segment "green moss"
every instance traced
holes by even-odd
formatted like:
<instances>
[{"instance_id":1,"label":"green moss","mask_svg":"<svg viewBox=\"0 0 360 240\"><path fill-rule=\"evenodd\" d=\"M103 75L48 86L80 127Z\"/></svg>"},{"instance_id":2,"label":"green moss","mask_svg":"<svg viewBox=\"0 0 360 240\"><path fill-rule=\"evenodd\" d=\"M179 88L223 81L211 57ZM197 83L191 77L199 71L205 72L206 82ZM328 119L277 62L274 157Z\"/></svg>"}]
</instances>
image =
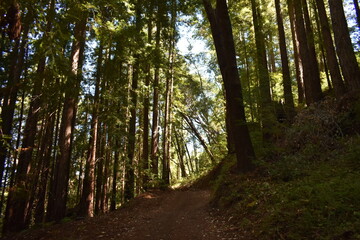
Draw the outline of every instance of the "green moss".
<instances>
[{"instance_id":1,"label":"green moss","mask_svg":"<svg viewBox=\"0 0 360 240\"><path fill-rule=\"evenodd\" d=\"M230 157L224 165L215 186L213 205L228 210L233 216L233 223L245 234L244 239L360 239L360 137L355 136L336 140L336 148L324 150L313 144L302 147L300 151L293 153L288 152L281 155L277 161L260 161L257 171L244 175L231 174L231 170L236 160Z\"/></svg>"}]
</instances>

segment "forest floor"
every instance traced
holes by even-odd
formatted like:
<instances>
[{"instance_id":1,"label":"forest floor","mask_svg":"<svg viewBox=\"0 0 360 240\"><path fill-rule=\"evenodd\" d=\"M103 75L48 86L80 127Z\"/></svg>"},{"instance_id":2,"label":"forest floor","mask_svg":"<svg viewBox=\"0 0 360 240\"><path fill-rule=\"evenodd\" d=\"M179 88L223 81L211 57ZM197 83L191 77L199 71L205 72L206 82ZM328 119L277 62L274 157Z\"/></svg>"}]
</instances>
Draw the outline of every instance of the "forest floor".
<instances>
[{"instance_id":1,"label":"forest floor","mask_svg":"<svg viewBox=\"0 0 360 240\"><path fill-rule=\"evenodd\" d=\"M222 239L227 240L234 239L238 239L238 231L228 223L228 217L219 214L217 210L210 207L209 203L211 198L211 194L209 190L188 189L184 190L151 191L141 195L122 208L113 212L89 219L68 222L26 231L20 234L6 239L18 240L23 239L45 240L49 239L64 240L106 239L141 240L141 239L166 240L195 240L199 239L216 240Z\"/></svg>"}]
</instances>

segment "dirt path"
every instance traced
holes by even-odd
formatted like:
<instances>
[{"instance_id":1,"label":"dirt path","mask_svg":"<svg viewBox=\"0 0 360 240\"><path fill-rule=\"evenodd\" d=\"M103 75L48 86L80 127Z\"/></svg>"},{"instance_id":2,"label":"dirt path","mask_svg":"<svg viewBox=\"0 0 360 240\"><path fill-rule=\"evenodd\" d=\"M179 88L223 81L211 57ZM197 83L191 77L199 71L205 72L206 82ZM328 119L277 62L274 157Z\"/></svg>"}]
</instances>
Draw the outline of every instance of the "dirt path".
<instances>
[{"instance_id":1,"label":"dirt path","mask_svg":"<svg viewBox=\"0 0 360 240\"><path fill-rule=\"evenodd\" d=\"M184 191L165 191L167 192L156 191L144 194L133 201L127 206L117 211L87 220L75 221L26 232L12 239L34 239L41 240L54 239L58 240L67 239L81 240L90 239L103 239L140 240L144 239L155 240L199 240L238 239L234 230L227 224L225 219L222 219L211 211L209 206L210 196L210 192L205 190L188 190Z\"/></svg>"}]
</instances>

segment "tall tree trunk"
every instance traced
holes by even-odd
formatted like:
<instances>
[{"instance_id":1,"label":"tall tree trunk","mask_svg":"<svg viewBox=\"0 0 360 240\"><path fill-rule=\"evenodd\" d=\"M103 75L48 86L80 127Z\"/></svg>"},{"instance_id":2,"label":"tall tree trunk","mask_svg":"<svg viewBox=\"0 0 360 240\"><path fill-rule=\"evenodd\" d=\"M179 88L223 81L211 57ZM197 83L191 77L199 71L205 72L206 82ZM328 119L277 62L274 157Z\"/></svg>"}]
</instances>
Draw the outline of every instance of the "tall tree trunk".
<instances>
[{"instance_id":1,"label":"tall tree trunk","mask_svg":"<svg viewBox=\"0 0 360 240\"><path fill-rule=\"evenodd\" d=\"M270 81L269 72L267 66L268 66L266 54L265 42L265 38L263 32L262 26L262 22L260 10L258 4L256 0L251 0L253 23L255 35L256 51L256 56L257 70L259 79L260 87L260 110L262 126L263 136L265 142L271 141L272 137L271 129L274 128L275 117L272 105L270 85Z\"/></svg>"},{"instance_id":2,"label":"tall tree trunk","mask_svg":"<svg viewBox=\"0 0 360 240\"><path fill-rule=\"evenodd\" d=\"M130 117L128 135L127 157L125 178L124 195L125 200L129 200L134 197L134 188L135 184L134 167L135 148L136 136L136 117L137 95L138 84L139 72L139 59L137 55L133 69L131 91L130 95L131 95Z\"/></svg>"},{"instance_id":3,"label":"tall tree trunk","mask_svg":"<svg viewBox=\"0 0 360 240\"><path fill-rule=\"evenodd\" d=\"M153 109L152 122L151 145L151 166L152 172L157 178L158 172L158 162L159 140L159 89L160 67L160 61L159 63L160 55L160 47L161 27L162 29L161 22L161 17L163 13L163 9L162 4L158 1L157 12L158 12L156 24L155 49L155 54L156 58L154 58L155 64L154 62L155 69L153 87Z\"/></svg>"},{"instance_id":4,"label":"tall tree trunk","mask_svg":"<svg viewBox=\"0 0 360 240\"><path fill-rule=\"evenodd\" d=\"M249 104L250 111L251 121L254 122L254 112L253 99L251 86L251 82L249 61L249 57L248 50L246 46L246 41L245 32L243 32L243 36L244 54L244 59L246 67L246 71L247 89L248 94ZM228 122L227 118L226 116L226 122Z\"/></svg>"},{"instance_id":5,"label":"tall tree trunk","mask_svg":"<svg viewBox=\"0 0 360 240\"><path fill-rule=\"evenodd\" d=\"M116 210L117 197L117 184L119 164L119 142L117 139L115 142L116 151L115 149L114 157L113 170L112 189L111 196L110 211L112 211Z\"/></svg>"},{"instance_id":6,"label":"tall tree trunk","mask_svg":"<svg viewBox=\"0 0 360 240\"><path fill-rule=\"evenodd\" d=\"M150 99L149 94L149 89L151 77L151 66L150 61L147 64L146 69L145 88L143 104L143 132L142 161L141 167L142 169L142 186L146 191L147 183L149 179L148 173L149 167L149 126L150 122L149 117ZM148 19L149 17L148 24L148 44L151 45L152 43L153 15L154 0L150 0L149 6Z\"/></svg>"},{"instance_id":7,"label":"tall tree trunk","mask_svg":"<svg viewBox=\"0 0 360 240\"><path fill-rule=\"evenodd\" d=\"M172 30L170 34L169 43L169 65L168 72L166 80L165 115L164 119L163 150L163 173L162 178L166 184L170 184L170 178L171 172L170 167L171 149L172 127L172 100L173 96L174 74L175 51L176 35L176 29L177 9L176 0L172 0L170 8L171 8L171 18L170 22Z\"/></svg>"},{"instance_id":8,"label":"tall tree trunk","mask_svg":"<svg viewBox=\"0 0 360 240\"><path fill-rule=\"evenodd\" d=\"M85 166L85 172L82 191L81 198L79 206L79 215L86 217L93 217L94 213L94 202L95 180L95 169L97 146L98 122L99 100L100 84L102 73L103 52L103 48L102 43L100 43L97 64L97 68L95 88L94 100L93 104L91 125L90 134L89 144L87 158Z\"/></svg>"},{"instance_id":9,"label":"tall tree trunk","mask_svg":"<svg viewBox=\"0 0 360 240\"><path fill-rule=\"evenodd\" d=\"M100 202L100 205L101 213L106 213L108 210L108 179L109 167L111 158L110 147L111 143L107 140L107 132L106 130L105 137L105 149L104 156L105 160L104 165L104 169L102 181L101 204Z\"/></svg>"},{"instance_id":10,"label":"tall tree trunk","mask_svg":"<svg viewBox=\"0 0 360 240\"><path fill-rule=\"evenodd\" d=\"M105 138L106 132L106 124L103 123L103 125L99 131L99 136L103 136L99 139L100 144L99 142L100 149L98 153L99 158L97 162L96 183L95 204L95 214L97 215L101 213L101 197L103 185L104 168L104 164L105 146L106 142Z\"/></svg>"},{"instance_id":11,"label":"tall tree trunk","mask_svg":"<svg viewBox=\"0 0 360 240\"><path fill-rule=\"evenodd\" d=\"M326 58L328 63L332 81L333 83L335 94L338 99L344 95L345 91L345 87L342 78L339 66L337 59L333 41L332 38L329 24L323 0L316 0L317 7L319 16L321 28L321 32L323 37L326 54Z\"/></svg>"},{"instance_id":12,"label":"tall tree trunk","mask_svg":"<svg viewBox=\"0 0 360 240\"><path fill-rule=\"evenodd\" d=\"M51 159L51 153L53 141L54 129L56 115L56 111L51 113L47 116L47 120L45 134L42 141L41 148L41 154L40 156L42 164L41 169L41 174L39 180L39 188L36 199L37 199L37 204L35 208L35 212L34 215L35 219L35 223L39 223L43 222L44 218L45 211L46 193L50 167Z\"/></svg>"},{"instance_id":13,"label":"tall tree trunk","mask_svg":"<svg viewBox=\"0 0 360 240\"><path fill-rule=\"evenodd\" d=\"M349 89L354 90L360 89L360 73L359 66L354 53L346 19L344 12L342 1L336 0L329 0L330 10L335 42L336 49L345 83L347 84Z\"/></svg>"},{"instance_id":14,"label":"tall tree trunk","mask_svg":"<svg viewBox=\"0 0 360 240\"><path fill-rule=\"evenodd\" d=\"M83 63L83 56L84 50L87 16L86 12L82 12L79 20L75 26L75 39L72 46L71 58L71 74L68 78L63 109L62 119L59 134L59 155L57 156L54 177L54 194L49 201L53 201L52 206L52 212L49 213L50 221L54 219L57 223L66 215L66 205L68 193L68 182L70 169L71 153L73 134L76 116L76 112L81 78L81 71Z\"/></svg>"},{"instance_id":15,"label":"tall tree trunk","mask_svg":"<svg viewBox=\"0 0 360 240\"><path fill-rule=\"evenodd\" d=\"M4 233L9 232L14 232L22 230L28 227L27 217L28 215L28 211L31 210L31 204L32 184L38 182L31 178L30 172L32 171L31 166L32 155L35 143L37 128L38 117L41 109L41 94L44 76L43 76L45 69L45 56L42 56L38 64L37 74L34 85L31 101L23 135L22 146L19 158L14 185L14 187L10 189L9 194L4 227ZM49 8L48 19L48 23L46 29L45 37L51 29L53 10L53 5ZM32 177L36 177L36 175Z\"/></svg>"},{"instance_id":16,"label":"tall tree trunk","mask_svg":"<svg viewBox=\"0 0 360 240\"><path fill-rule=\"evenodd\" d=\"M242 91L238 70L237 71L236 55L231 24L226 0L217 0L215 10L212 6L210 0L203 0L206 13L210 23L213 38L215 45L217 57L225 88L226 106L226 110L229 111L230 119L230 128L228 132L235 147L238 170L244 172L252 170L252 160L255 156L246 121L243 102Z\"/></svg>"},{"instance_id":17,"label":"tall tree trunk","mask_svg":"<svg viewBox=\"0 0 360 240\"><path fill-rule=\"evenodd\" d=\"M311 91L312 97L314 100L316 102L322 99L323 96L322 93L320 75L319 69L316 52L315 46L314 35L307 5L307 0L301 0L302 2L302 9L305 22L305 28L307 41L309 52L309 57L311 65L311 72L312 78L310 87ZM299 12L300 14L300 9Z\"/></svg>"},{"instance_id":18,"label":"tall tree trunk","mask_svg":"<svg viewBox=\"0 0 360 240\"><path fill-rule=\"evenodd\" d=\"M57 149L58 147L58 141L60 128L60 124L62 109L62 98L60 94L59 100L58 98L59 103L57 107L56 116L55 130L54 143L52 157L53 160L50 167L50 176L48 196L48 202L47 206L46 211L45 221L52 221L53 219L54 205L55 204L54 200L56 183L55 176L56 160L59 154ZM59 82L56 83L59 84Z\"/></svg>"},{"instance_id":19,"label":"tall tree trunk","mask_svg":"<svg viewBox=\"0 0 360 240\"><path fill-rule=\"evenodd\" d=\"M292 91L292 86L289 66L287 50L286 43L285 32L284 30L283 19L280 6L280 0L275 0L276 13L277 19L279 38L279 42L281 58L282 65L283 83L285 103L285 110L287 117L288 120L292 121L292 120L295 115L295 110Z\"/></svg>"},{"instance_id":20,"label":"tall tree trunk","mask_svg":"<svg viewBox=\"0 0 360 240\"><path fill-rule=\"evenodd\" d=\"M316 25L319 37L319 41L318 39L321 56L319 69L321 71L319 72L324 71L325 73L327 82L329 90L333 91L333 87L330 78L329 72L328 61L325 55L324 45L324 41L323 36L321 33L322 32L321 27L318 10L317 9L316 4L317 3L313 2L312 8L314 11Z\"/></svg>"},{"instance_id":21,"label":"tall tree trunk","mask_svg":"<svg viewBox=\"0 0 360 240\"><path fill-rule=\"evenodd\" d=\"M296 26L295 21L295 16L293 7L289 1L288 2L288 12L290 20L290 25L292 36L293 49L294 55L295 69L296 73L296 77L298 93L298 102L299 104L303 104L305 100L304 83L304 72L301 60L300 53L299 39L296 31L295 30Z\"/></svg>"},{"instance_id":22,"label":"tall tree trunk","mask_svg":"<svg viewBox=\"0 0 360 240\"><path fill-rule=\"evenodd\" d=\"M306 103L309 105L321 99L321 94L313 86L318 84L320 81L319 72L316 72L314 67L312 63L311 56L310 58L311 53L309 49L308 39L304 23L302 3L300 2L303 0L288 0L289 12L290 14L294 14L295 24L295 28L297 39L299 43L299 55L302 66L305 90Z\"/></svg>"},{"instance_id":23,"label":"tall tree trunk","mask_svg":"<svg viewBox=\"0 0 360 240\"><path fill-rule=\"evenodd\" d=\"M24 63L25 55L27 49L28 35L33 18L33 12L29 11L25 18L25 23L22 30L22 39L16 38L13 44L14 44L11 55L10 62L7 87L3 97L3 103L1 107L1 123L0 148L0 178L2 181L5 164L6 158L8 154L8 147L12 139L8 137L12 135L12 130L13 124L14 114L18 92L20 83L21 75L23 71L23 67ZM2 184L0 180L0 188ZM4 135L8 138L3 138ZM6 224L6 222L3 227L4 228Z\"/></svg>"}]
</instances>

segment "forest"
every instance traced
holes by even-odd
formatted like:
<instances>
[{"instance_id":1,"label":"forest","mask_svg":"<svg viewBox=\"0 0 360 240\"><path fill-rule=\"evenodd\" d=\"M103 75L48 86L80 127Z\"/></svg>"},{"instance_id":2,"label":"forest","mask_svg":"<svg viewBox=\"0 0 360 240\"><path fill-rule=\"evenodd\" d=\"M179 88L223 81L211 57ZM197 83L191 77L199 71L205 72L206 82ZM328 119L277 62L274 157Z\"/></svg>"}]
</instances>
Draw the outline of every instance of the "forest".
<instances>
[{"instance_id":1,"label":"forest","mask_svg":"<svg viewBox=\"0 0 360 240\"><path fill-rule=\"evenodd\" d=\"M123 239L360 239L360 8L357 0L119 0L7 0L0 3L0 225L4 239L37 239L67 222L98 228L95 219L133 211L132 206L145 206L138 216L152 210L144 201L153 201L165 209L178 201L189 202L177 210L180 215L185 211L196 212L189 198L219 212L214 217L224 235L203 235L197 238L198 231L186 230L188 235L157 235L151 238L122 235ZM93 239L91 235L83 238L66 235L47 235L47 239ZM113 229L115 238L121 235ZM203 231L208 228L204 219ZM105 231L96 235L105 236Z\"/></svg>"}]
</instances>

